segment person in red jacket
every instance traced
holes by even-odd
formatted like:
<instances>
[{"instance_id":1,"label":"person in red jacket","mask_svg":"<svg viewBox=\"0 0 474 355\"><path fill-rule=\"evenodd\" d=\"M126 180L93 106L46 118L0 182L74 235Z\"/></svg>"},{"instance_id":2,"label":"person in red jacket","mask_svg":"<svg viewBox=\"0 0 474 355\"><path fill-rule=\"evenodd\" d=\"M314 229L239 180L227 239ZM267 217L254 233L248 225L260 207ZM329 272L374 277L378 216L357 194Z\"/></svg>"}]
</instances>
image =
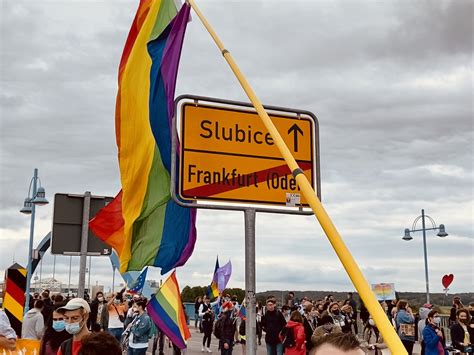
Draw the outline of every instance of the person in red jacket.
<instances>
[{"instance_id":1,"label":"person in red jacket","mask_svg":"<svg viewBox=\"0 0 474 355\"><path fill-rule=\"evenodd\" d=\"M293 331L294 345L291 347L285 347L284 350L285 355L306 355L306 348L305 344L306 338L303 322L303 318L299 311L296 310L291 313L290 318L286 326L288 329Z\"/></svg>"}]
</instances>

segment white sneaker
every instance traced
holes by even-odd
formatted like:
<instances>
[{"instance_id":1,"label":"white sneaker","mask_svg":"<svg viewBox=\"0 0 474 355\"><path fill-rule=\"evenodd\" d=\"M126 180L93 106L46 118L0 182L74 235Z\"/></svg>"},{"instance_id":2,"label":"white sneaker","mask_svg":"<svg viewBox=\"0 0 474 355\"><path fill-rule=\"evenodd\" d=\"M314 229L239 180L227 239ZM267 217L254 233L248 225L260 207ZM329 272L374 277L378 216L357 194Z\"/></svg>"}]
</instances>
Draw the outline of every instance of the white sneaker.
<instances>
[{"instance_id":1,"label":"white sneaker","mask_svg":"<svg viewBox=\"0 0 474 355\"><path fill-rule=\"evenodd\" d=\"M206 348L206 349L208 353L212 353L212 350L210 348Z\"/></svg>"},{"instance_id":2,"label":"white sneaker","mask_svg":"<svg viewBox=\"0 0 474 355\"><path fill-rule=\"evenodd\" d=\"M205 350L204 346L201 347L201 352L204 352Z\"/></svg>"}]
</instances>

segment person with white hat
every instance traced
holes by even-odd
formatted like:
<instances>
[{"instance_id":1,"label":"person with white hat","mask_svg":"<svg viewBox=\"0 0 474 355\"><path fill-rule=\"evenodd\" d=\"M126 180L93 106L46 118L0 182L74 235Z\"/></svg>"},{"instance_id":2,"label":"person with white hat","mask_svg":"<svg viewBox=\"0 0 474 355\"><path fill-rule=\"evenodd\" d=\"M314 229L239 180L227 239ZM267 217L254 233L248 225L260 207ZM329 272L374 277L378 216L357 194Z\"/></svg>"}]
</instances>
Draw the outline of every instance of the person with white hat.
<instances>
[{"instance_id":1,"label":"person with white hat","mask_svg":"<svg viewBox=\"0 0 474 355\"><path fill-rule=\"evenodd\" d=\"M62 343L58 351L58 355L78 355L80 351L82 338L90 333L87 326L87 322L91 311L89 304L82 298L72 298L65 306L58 308L57 312L63 314L65 323L65 330L69 333L73 335L73 338L67 340Z\"/></svg>"}]
</instances>

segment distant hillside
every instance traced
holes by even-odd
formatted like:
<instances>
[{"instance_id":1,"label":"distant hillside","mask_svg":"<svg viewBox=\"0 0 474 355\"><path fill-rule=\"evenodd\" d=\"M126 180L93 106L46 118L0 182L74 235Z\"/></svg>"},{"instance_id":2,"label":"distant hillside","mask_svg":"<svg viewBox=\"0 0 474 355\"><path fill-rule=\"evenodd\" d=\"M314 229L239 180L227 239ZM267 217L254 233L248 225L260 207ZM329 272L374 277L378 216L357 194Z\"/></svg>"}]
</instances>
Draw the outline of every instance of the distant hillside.
<instances>
[{"instance_id":1,"label":"distant hillside","mask_svg":"<svg viewBox=\"0 0 474 355\"><path fill-rule=\"evenodd\" d=\"M430 293L430 302L436 306L451 306L453 296L460 296L463 304L467 306L470 302L474 302L474 293L470 293L448 294L446 299L444 293ZM307 297L312 300L317 300L322 299L329 294L333 295L335 300L344 300L347 296L347 292L327 291L293 291L297 300ZM397 292L398 298L408 300L413 309L417 309L426 302L426 294L421 292ZM289 291L273 290L257 293L257 300L264 303L266 298L270 295L275 296L279 303L283 302L286 298ZM358 294L354 292L354 298L360 305L360 300Z\"/></svg>"}]
</instances>

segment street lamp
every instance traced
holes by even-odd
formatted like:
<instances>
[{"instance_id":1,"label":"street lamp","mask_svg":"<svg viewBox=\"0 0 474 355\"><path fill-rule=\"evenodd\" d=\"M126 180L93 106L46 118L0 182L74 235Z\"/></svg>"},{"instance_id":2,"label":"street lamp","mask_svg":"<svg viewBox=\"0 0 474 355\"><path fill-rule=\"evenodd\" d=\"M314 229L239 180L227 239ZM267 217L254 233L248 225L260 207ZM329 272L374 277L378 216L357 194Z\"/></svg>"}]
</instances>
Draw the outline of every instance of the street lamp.
<instances>
[{"instance_id":1,"label":"street lamp","mask_svg":"<svg viewBox=\"0 0 474 355\"><path fill-rule=\"evenodd\" d=\"M37 205L41 206L49 203L45 196L45 189L41 186L41 182L38 176L38 170L36 167L34 170L34 174L30 182L28 196L24 201L24 205L20 212L27 214L31 214L30 231L29 245L28 254L28 261L26 283L26 293L24 309L24 315L29 310L30 290L30 284L32 272L32 260L33 242L34 234L35 212L35 206Z\"/></svg>"},{"instance_id":2,"label":"street lamp","mask_svg":"<svg viewBox=\"0 0 474 355\"><path fill-rule=\"evenodd\" d=\"M410 233L421 231L423 232L423 237L424 259L425 271L426 293L426 299L427 303L430 303L429 287L428 266L427 254L426 239L426 230L439 230L436 236L444 238L449 235L446 233L444 223L437 226L434 220L429 216L424 214L424 209L421 210L421 215L416 218L413 223L411 230L407 228L404 231L404 235L402 239L406 241L409 241L413 239ZM432 228L425 228L425 219L427 219L432 223ZM417 222L421 219L422 223L422 229L416 229Z\"/></svg>"}]
</instances>

